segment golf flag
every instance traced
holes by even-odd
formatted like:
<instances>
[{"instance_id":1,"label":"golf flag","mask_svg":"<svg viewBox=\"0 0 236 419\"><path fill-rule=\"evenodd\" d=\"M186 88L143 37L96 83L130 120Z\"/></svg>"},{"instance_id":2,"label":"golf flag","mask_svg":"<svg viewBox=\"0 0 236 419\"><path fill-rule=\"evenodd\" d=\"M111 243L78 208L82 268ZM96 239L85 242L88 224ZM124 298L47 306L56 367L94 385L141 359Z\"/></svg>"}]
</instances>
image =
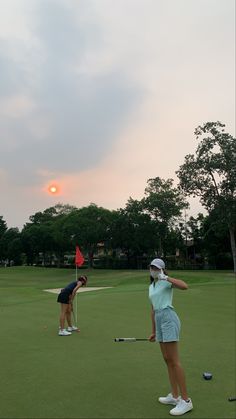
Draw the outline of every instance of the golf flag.
<instances>
[{"instance_id":1,"label":"golf flag","mask_svg":"<svg viewBox=\"0 0 236 419\"><path fill-rule=\"evenodd\" d=\"M78 246L76 246L76 252L75 261L75 265L79 267L83 264L85 259L84 258Z\"/></svg>"}]
</instances>

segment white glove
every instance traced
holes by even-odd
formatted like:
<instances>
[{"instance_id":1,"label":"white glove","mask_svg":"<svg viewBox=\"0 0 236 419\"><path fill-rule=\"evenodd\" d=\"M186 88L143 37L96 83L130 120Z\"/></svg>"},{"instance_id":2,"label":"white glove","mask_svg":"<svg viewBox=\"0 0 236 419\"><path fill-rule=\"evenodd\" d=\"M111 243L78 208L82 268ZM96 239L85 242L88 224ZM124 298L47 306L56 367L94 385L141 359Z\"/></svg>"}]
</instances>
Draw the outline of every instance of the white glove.
<instances>
[{"instance_id":1,"label":"white glove","mask_svg":"<svg viewBox=\"0 0 236 419\"><path fill-rule=\"evenodd\" d=\"M163 270L161 270L158 274L158 279L161 280L168 280L168 276L164 274Z\"/></svg>"}]
</instances>

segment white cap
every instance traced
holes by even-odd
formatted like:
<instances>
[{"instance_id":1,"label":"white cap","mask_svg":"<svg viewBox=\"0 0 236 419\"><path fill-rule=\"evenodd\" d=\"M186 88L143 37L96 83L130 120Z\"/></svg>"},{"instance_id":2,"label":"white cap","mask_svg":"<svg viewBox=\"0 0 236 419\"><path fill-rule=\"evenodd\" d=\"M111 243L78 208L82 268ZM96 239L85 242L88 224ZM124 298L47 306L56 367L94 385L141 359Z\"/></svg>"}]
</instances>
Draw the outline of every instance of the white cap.
<instances>
[{"instance_id":1,"label":"white cap","mask_svg":"<svg viewBox=\"0 0 236 419\"><path fill-rule=\"evenodd\" d=\"M159 269L165 269L165 264L163 260L158 258L157 258L153 260L151 260L153 261L149 264L152 265L158 268Z\"/></svg>"}]
</instances>

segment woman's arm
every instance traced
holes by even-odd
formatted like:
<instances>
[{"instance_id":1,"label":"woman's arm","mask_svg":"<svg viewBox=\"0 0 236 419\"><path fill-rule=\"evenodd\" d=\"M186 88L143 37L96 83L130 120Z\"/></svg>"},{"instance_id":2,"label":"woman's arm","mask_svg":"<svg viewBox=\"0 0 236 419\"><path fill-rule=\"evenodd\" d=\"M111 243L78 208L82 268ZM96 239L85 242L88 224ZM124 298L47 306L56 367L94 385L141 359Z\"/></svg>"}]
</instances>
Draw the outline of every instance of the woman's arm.
<instances>
[{"instance_id":1,"label":"woman's arm","mask_svg":"<svg viewBox=\"0 0 236 419\"><path fill-rule=\"evenodd\" d=\"M168 276L167 279L167 281L171 283L174 288L177 288L183 290L187 290L188 288L188 286L183 280L172 278Z\"/></svg>"},{"instance_id":2,"label":"woman's arm","mask_svg":"<svg viewBox=\"0 0 236 419\"><path fill-rule=\"evenodd\" d=\"M77 291L83 284L81 281L78 281L78 283L76 287L74 289L71 295L71 300L73 300L75 296Z\"/></svg>"},{"instance_id":3,"label":"woman's arm","mask_svg":"<svg viewBox=\"0 0 236 419\"><path fill-rule=\"evenodd\" d=\"M152 328L152 332L150 336L149 337L149 341L153 342L155 341L156 329L155 322L154 313L153 306L151 309L151 318Z\"/></svg>"},{"instance_id":4,"label":"woman's arm","mask_svg":"<svg viewBox=\"0 0 236 419\"><path fill-rule=\"evenodd\" d=\"M174 278L168 276L168 274L166 270L164 270L159 273L158 278L161 280L166 280L172 284L172 287L177 288L182 290L186 290L188 289L188 285L182 280Z\"/></svg>"}]
</instances>

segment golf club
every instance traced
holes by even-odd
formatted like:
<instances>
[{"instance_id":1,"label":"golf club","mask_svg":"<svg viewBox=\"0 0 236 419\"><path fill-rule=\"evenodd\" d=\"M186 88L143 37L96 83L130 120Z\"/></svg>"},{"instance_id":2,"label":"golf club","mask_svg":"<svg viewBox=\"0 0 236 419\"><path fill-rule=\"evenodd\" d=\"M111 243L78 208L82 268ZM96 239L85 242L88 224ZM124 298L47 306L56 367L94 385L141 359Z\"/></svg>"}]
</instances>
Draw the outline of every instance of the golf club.
<instances>
[{"instance_id":1,"label":"golf club","mask_svg":"<svg viewBox=\"0 0 236 419\"><path fill-rule=\"evenodd\" d=\"M134 338L115 338L114 341L117 342L129 342L144 341L148 341L148 339L146 338L136 338L132 337Z\"/></svg>"},{"instance_id":2,"label":"golf club","mask_svg":"<svg viewBox=\"0 0 236 419\"><path fill-rule=\"evenodd\" d=\"M236 401L236 397L230 397L229 396L228 401Z\"/></svg>"},{"instance_id":3,"label":"golf club","mask_svg":"<svg viewBox=\"0 0 236 419\"><path fill-rule=\"evenodd\" d=\"M71 302L71 309L73 317L74 323L74 324L77 328L77 320L75 316L73 304Z\"/></svg>"}]
</instances>

